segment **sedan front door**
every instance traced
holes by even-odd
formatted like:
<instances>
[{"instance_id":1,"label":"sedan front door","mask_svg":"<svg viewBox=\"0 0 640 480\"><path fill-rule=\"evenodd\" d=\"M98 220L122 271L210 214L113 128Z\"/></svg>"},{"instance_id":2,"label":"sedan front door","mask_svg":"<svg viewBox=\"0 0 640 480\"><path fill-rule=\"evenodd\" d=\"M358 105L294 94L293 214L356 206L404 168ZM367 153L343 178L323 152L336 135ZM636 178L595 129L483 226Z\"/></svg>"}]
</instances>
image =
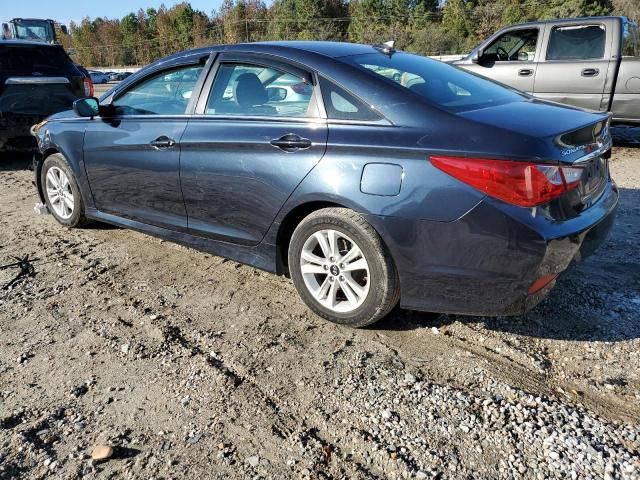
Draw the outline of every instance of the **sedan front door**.
<instances>
[{"instance_id":1,"label":"sedan front door","mask_svg":"<svg viewBox=\"0 0 640 480\"><path fill-rule=\"evenodd\" d=\"M318 95L313 75L289 64L264 59L247 54L227 54L222 55L214 66L206 83L194 115L182 137L181 182L188 218L189 232L199 236L246 245L255 245L261 241L282 206L296 187L321 159L326 149L327 133L326 120L319 116Z\"/></svg>"},{"instance_id":2,"label":"sedan front door","mask_svg":"<svg viewBox=\"0 0 640 480\"><path fill-rule=\"evenodd\" d=\"M180 159L180 141L188 122L187 109L193 92L204 67L202 63L178 66L151 74L123 92L117 94L111 104L111 114L106 118L96 118L89 122L85 135L84 148L85 164L96 208L102 212L137 221L150 225L187 232L187 218L180 185L179 171Z\"/></svg>"}]
</instances>

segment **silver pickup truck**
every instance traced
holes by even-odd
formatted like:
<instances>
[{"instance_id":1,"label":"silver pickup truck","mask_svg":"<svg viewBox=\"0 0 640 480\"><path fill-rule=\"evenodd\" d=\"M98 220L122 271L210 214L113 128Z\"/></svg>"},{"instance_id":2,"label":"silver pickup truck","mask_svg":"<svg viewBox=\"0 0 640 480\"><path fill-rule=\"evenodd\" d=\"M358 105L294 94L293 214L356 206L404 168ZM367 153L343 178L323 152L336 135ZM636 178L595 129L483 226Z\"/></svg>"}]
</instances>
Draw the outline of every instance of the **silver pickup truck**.
<instances>
[{"instance_id":1,"label":"silver pickup truck","mask_svg":"<svg viewBox=\"0 0 640 480\"><path fill-rule=\"evenodd\" d=\"M533 22L511 26L500 30L461 60L453 62L463 68L490 78L541 98L594 110L612 112L613 122L640 124L640 43L637 25L624 17L592 17Z\"/></svg>"}]
</instances>

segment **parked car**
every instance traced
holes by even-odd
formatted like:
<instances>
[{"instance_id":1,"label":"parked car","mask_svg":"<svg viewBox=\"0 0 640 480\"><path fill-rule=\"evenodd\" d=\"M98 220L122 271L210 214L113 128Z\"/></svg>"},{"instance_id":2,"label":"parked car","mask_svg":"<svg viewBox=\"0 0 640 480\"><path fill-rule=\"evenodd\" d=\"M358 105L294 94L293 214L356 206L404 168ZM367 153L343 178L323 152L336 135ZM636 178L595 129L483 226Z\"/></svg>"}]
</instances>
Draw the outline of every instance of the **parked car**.
<instances>
[{"instance_id":1,"label":"parked car","mask_svg":"<svg viewBox=\"0 0 640 480\"><path fill-rule=\"evenodd\" d=\"M94 70L88 70L89 74L91 79L92 79L93 84L105 84L109 82L109 78L108 75L103 72Z\"/></svg>"},{"instance_id":2,"label":"parked car","mask_svg":"<svg viewBox=\"0 0 640 480\"><path fill-rule=\"evenodd\" d=\"M100 97L77 100L74 110L55 115L35 131L42 156L33 165L39 193L56 220L67 227L77 227L92 219L134 229L273 272L290 275L302 299L316 314L336 323L362 327L383 317L397 304L410 309L466 314L505 315L525 313L549 293L558 275L601 243L611 227L619 193L608 173L611 144L608 115L541 101L449 65L388 47L328 42L277 42L208 47L176 54L148 66ZM285 99L269 99L268 88L291 76L313 89L294 109Z\"/></svg>"},{"instance_id":3,"label":"parked car","mask_svg":"<svg viewBox=\"0 0 640 480\"><path fill-rule=\"evenodd\" d=\"M512 26L502 29L480 45L463 59L454 63L461 67L545 99L598 111L612 112L614 123L640 123L640 48L637 25L624 17L591 17L533 22Z\"/></svg>"},{"instance_id":4,"label":"parked car","mask_svg":"<svg viewBox=\"0 0 640 480\"><path fill-rule=\"evenodd\" d=\"M0 41L0 150L26 150L35 149L36 145L35 139L29 133L31 126L41 121L50 115L71 108L74 100L93 94L90 86L61 47L45 43L16 40Z\"/></svg>"},{"instance_id":5,"label":"parked car","mask_svg":"<svg viewBox=\"0 0 640 480\"><path fill-rule=\"evenodd\" d=\"M118 82L123 80L132 74L130 73L132 72L110 72L108 73L109 81L112 82Z\"/></svg>"}]
</instances>

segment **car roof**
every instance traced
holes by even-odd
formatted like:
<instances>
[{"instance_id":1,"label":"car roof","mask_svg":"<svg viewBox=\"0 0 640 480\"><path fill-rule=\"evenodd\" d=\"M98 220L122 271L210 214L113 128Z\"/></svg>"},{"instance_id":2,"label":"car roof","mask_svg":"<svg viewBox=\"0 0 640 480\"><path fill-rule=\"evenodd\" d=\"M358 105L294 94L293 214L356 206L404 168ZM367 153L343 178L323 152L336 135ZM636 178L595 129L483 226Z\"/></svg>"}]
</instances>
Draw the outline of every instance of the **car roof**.
<instances>
[{"instance_id":1,"label":"car roof","mask_svg":"<svg viewBox=\"0 0 640 480\"><path fill-rule=\"evenodd\" d=\"M374 52L371 45L344 42L330 41L272 41L270 42L257 42L252 45L259 45L271 46L275 49L295 49L314 53L333 58ZM242 45L250 45L252 44L239 44Z\"/></svg>"},{"instance_id":2,"label":"car roof","mask_svg":"<svg viewBox=\"0 0 640 480\"><path fill-rule=\"evenodd\" d=\"M167 64L174 60L207 55L213 52L231 51L280 54L289 53L293 51L319 55L331 58L335 58L366 53L375 53L373 46L368 45L344 42L328 41L273 41L269 42L252 42L233 44L226 44L212 45L205 47L201 47L176 53L158 60L150 65L163 64Z\"/></svg>"},{"instance_id":3,"label":"car roof","mask_svg":"<svg viewBox=\"0 0 640 480\"><path fill-rule=\"evenodd\" d=\"M589 17L570 17L557 19L553 19L534 21L526 22L515 25L511 25L511 27L516 26L531 26L543 24L554 24L572 22L578 23L591 22L599 22L609 20L617 20L628 21L627 17L617 16L593 16Z\"/></svg>"}]
</instances>

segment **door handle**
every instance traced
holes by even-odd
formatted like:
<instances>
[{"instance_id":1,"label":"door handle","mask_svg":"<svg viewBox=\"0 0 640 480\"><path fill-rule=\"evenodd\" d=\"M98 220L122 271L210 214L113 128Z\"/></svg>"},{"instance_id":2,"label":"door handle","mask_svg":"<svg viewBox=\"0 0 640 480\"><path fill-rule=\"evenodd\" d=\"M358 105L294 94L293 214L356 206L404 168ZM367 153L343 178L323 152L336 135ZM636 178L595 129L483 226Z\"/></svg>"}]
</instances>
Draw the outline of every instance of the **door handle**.
<instances>
[{"instance_id":1,"label":"door handle","mask_svg":"<svg viewBox=\"0 0 640 480\"><path fill-rule=\"evenodd\" d=\"M154 149L159 150L167 149L172 147L177 143L173 140L166 136L161 136L150 142L150 144Z\"/></svg>"},{"instance_id":2,"label":"door handle","mask_svg":"<svg viewBox=\"0 0 640 480\"><path fill-rule=\"evenodd\" d=\"M283 136L279 138L271 140L270 144L285 151L290 152L309 148L312 144L311 140L301 137L295 134L290 133Z\"/></svg>"},{"instance_id":3,"label":"door handle","mask_svg":"<svg viewBox=\"0 0 640 480\"><path fill-rule=\"evenodd\" d=\"M532 69L520 69L518 72L519 76L530 76L534 73Z\"/></svg>"},{"instance_id":4,"label":"door handle","mask_svg":"<svg viewBox=\"0 0 640 480\"><path fill-rule=\"evenodd\" d=\"M583 77L594 77L599 75L599 69L595 68L585 68L587 69L583 69L581 73Z\"/></svg>"}]
</instances>

